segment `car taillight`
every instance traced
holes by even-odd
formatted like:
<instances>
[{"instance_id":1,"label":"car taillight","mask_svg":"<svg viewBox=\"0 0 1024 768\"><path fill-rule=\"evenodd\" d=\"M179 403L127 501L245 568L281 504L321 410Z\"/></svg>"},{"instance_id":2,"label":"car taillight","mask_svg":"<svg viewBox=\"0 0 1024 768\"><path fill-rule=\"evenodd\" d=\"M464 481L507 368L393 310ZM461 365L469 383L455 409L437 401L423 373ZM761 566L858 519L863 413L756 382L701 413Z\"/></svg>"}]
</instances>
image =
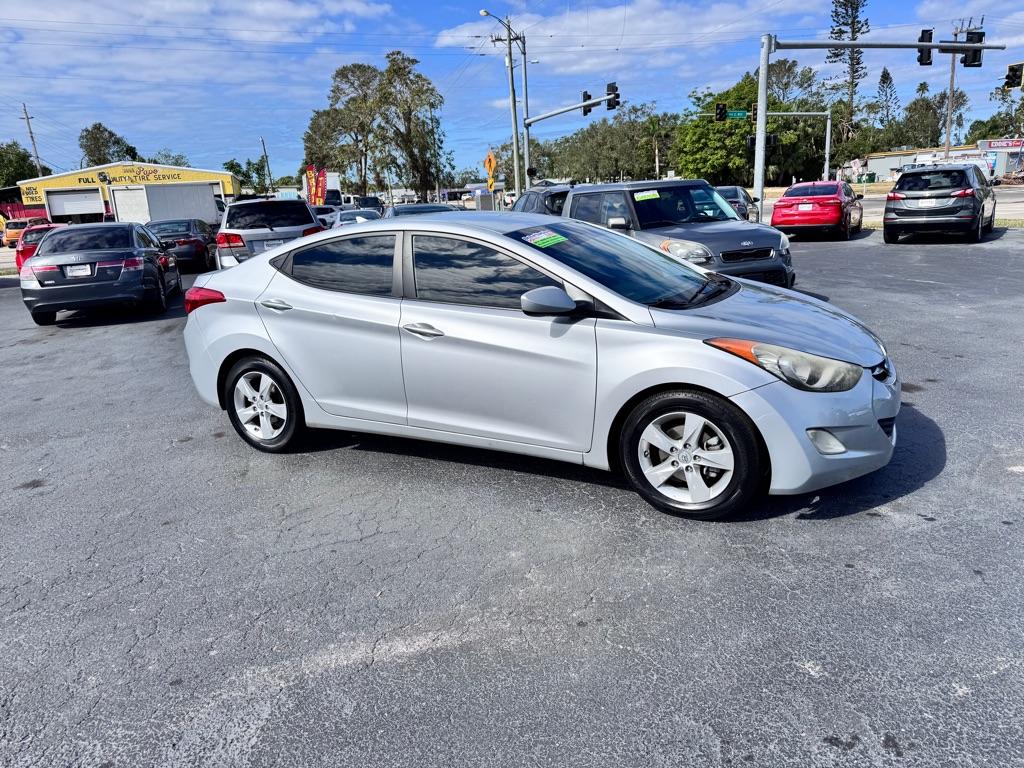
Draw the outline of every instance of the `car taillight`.
<instances>
[{"instance_id":1,"label":"car taillight","mask_svg":"<svg viewBox=\"0 0 1024 768\"><path fill-rule=\"evenodd\" d=\"M123 271L143 271L143 259L139 257L131 257L123 260L122 267Z\"/></svg>"},{"instance_id":2,"label":"car taillight","mask_svg":"<svg viewBox=\"0 0 1024 768\"><path fill-rule=\"evenodd\" d=\"M35 278L34 272L32 267L26 262L22 266L19 273L19 278L22 280L34 280Z\"/></svg>"},{"instance_id":3,"label":"car taillight","mask_svg":"<svg viewBox=\"0 0 1024 768\"><path fill-rule=\"evenodd\" d=\"M226 248L233 247L244 247L244 242L242 236L236 233L227 233L219 232L216 237L216 242L217 246Z\"/></svg>"},{"instance_id":4,"label":"car taillight","mask_svg":"<svg viewBox=\"0 0 1024 768\"><path fill-rule=\"evenodd\" d=\"M59 267L55 265L39 265L31 267L34 273L42 273L57 272L59 271Z\"/></svg>"},{"instance_id":5,"label":"car taillight","mask_svg":"<svg viewBox=\"0 0 1024 768\"><path fill-rule=\"evenodd\" d=\"M304 230L303 231L301 236L303 237L325 231L323 226L317 226L311 227Z\"/></svg>"},{"instance_id":6,"label":"car taillight","mask_svg":"<svg viewBox=\"0 0 1024 768\"><path fill-rule=\"evenodd\" d=\"M774 207L778 208L781 207L789 207L793 204L791 200L781 199L776 202Z\"/></svg>"},{"instance_id":7,"label":"car taillight","mask_svg":"<svg viewBox=\"0 0 1024 768\"><path fill-rule=\"evenodd\" d=\"M817 202L821 205L837 206L841 204L841 200L834 198L820 200Z\"/></svg>"},{"instance_id":8,"label":"car taillight","mask_svg":"<svg viewBox=\"0 0 1024 768\"><path fill-rule=\"evenodd\" d=\"M906 199L906 195L902 193L898 192L889 192L886 197L886 200L889 201L901 200Z\"/></svg>"},{"instance_id":9,"label":"car taillight","mask_svg":"<svg viewBox=\"0 0 1024 768\"><path fill-rule=\"evenodd\" d=\"M185 310L187 314L202 306L209 304L225 302L226 300L224 294L218 291L202 287L192 287L185 293L184 304Z\"/></svg>"},{"instance_id":10,"label":"car taillight","mask_svg":"<svg viewBox=\"0 0 1024 768\"><path fill-rule=\"evenodd\" d=\"M968 188L966 189L958 190L951 193L949 197L956 197L960 198L969 197L973 197L975 194L975 190L972 188Z\"/></svg>"}]
</instances>

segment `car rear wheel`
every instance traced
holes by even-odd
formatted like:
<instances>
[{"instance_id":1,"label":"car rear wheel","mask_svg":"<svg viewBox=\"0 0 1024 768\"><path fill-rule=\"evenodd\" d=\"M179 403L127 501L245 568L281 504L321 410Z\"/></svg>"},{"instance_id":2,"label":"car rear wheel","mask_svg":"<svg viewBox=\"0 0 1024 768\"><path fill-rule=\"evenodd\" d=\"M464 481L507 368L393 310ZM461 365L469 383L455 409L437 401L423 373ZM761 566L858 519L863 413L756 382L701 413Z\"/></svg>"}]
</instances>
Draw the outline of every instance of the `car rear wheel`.
<instances>
[{"instance_id":1,"label":"car rear wheel","mask_svg":"<svg viewBox=\"0 0 1024 768\"><path fill-rule=\"evenodd\" d=\"M994 229L996 217L996 210L994 205L993 210L989 222L985 225L984 232L987 234L992 233Z\"/></svg>"},{"instance_id":2,"label":"car rear wheel","mask_svg":"<svg viewBox=\"0 0 1024 768\"><path fill-rule=\"evenodd\" d=\"M640 495L657 509L671 514L704 520L722 519L749 507L760 495L763 465L755 429L745 415L727 401L704 392L678 390L656 394L641 402L626 419L620 438L620 458L628 479Z\"/></svg>"},{"instance_id":3,"label":"car rear wheel","mask_svg":"<svg viewBox=\"0 0 1024 768\"><path fill-rule=\"evenodd\" d=\"M887 244L895 244L899 242L899 232L893 229L887 227L883 227L883 241Z\"/></svg>"},{"instance_id":4,"label":"car rear wheel","mask_svg":"<svg viewBox=\"0 0 1024 768\"><path fill-rule=\"evenodd\" d=\"M149 301L149 310L155 314L161 314L166 311L168 304L166 286L163 275L158 273L155 285L152 291L152 295Z\"/></svg>"},{"instance_id":5,"label":"car rear wheel","mask_svg":"<svg viewBox=\"0 0 1024 768\"><path fill-rule=\"evenodd\" d=\"M233 366L225 380L224 400L232 424L239 436L253 447L266 452L283 452L296 444L305 426L301 403L297 391L287 375L280 367L266 359L254 357L241 360Z\"/></svg>"},{"instance_id":6,"label":"car rear wheel","mask_svg":"<svg viewBox=\"0 0 1024 768\"><path fill-rule=\"evenodd\" d=\"M985 232L983 211L980 211L975 224L968 234L968 240L973 243L977 243L982 241Z\"/></svg>"},{"instance_id":7,"label":"car rear wheel","mask_svg":"<svg viewBox=\"0 0 1024 768\"><path fill-rule=\"evenodd\" d=\"M31 317L36 324L42 326L46 326L55 325L57 312L31 312Z\"/></svg>"}]
</instances>

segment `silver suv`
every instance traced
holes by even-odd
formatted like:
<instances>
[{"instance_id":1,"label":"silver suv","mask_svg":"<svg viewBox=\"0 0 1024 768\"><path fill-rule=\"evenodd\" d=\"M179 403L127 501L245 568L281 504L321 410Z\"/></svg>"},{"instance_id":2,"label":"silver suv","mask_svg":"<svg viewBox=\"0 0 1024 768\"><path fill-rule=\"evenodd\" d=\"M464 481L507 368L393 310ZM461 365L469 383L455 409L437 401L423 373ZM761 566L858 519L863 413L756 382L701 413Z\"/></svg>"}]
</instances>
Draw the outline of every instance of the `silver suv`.
<instances>
[{"instance_id":1,"label":"silver suv","mask_svg":"<svg viewBox=\"0 0 1024 768\"><path fill-rule=\"evenodd\" d=\"M251 257L295 239L320 232L324 229L308 204L301 200L269 200L261 199L235 202L227 206L220 229L216 237L217 251L217 269L223 269L235 266Z\"/></svg>"}]
</instances>

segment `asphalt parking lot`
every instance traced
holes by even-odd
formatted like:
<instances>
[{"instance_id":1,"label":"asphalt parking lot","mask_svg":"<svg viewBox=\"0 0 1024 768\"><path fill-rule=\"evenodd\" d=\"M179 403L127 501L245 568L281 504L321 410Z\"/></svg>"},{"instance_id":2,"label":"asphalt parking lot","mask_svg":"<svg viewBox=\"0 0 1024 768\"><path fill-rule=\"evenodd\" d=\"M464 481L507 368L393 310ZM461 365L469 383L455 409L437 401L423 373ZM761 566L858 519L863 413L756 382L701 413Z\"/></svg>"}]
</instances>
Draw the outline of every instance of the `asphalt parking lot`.
<instances>
[{"instance_id":1,"label":"asphalt parking lot","mask_svg":"<svg viewBox=\"0 0 1024 768\"><path fill-rule=\"evenodd\" d=\"M194 394L184 358L181 299L161 318L139 318L123 313L65 317L55 329L34 327L12 278L0 281L0 765L9 766L729 766L1024 766L1024 602L1020 577L1024 486L1024 231L999 230L980 246L942 238L885 247L877 230L849 242L793 240L799 286L856 313L884 338L906 384L895 460L879 473L815 495L772 500L737 522L697 523L658 514L611 475L557 463L418 442L338 433L316 434L306 452L278 457L255 452L235 437L225 415L208 408Z\"/></svg>"}]
</instances>

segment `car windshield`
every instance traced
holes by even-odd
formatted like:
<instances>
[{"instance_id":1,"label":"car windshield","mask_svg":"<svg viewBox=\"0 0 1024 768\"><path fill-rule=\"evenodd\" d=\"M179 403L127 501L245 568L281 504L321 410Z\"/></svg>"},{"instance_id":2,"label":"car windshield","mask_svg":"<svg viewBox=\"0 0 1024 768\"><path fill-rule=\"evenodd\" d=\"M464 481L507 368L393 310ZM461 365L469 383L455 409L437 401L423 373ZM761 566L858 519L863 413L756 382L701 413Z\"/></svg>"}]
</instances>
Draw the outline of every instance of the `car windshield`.
<instances>
[{"instance_id":1,"label":"car windshield","mask_svg":"<svg viewBox=\"0 0 1024 768\"><path fill-rule=\"evenodd\" d=\"M375 208L379 207L381 203L379 198L374 196L367 196L365 197L357 197L355 201L360 208Z\"/></svg>"},{"instance_id":2,"label":"car windshield","mask_svg":"<svg viewBox=\"0 0 1024 768\"><path fill-rule=\"evenodd\" d=\"M335 213L335 209L333 207L325 206L319 206L314 209L316 214L321 215L326 215L330 214Z\"/></svg>"},{"instance_id":3,"label":"car windshield","mask_svg":"<svg viewBox=\"0 0 1024 768\"><path fill-rule=\"evenodd\" d=\"M738 199L740 195L737 187L717 187L716 191L721 195L727 199Z\"/></svg>"},{"instance_id":4,"label":"car windshield","mask_svg":"<svg viewBox=\"0 0 1024 768\"><path fill-rule=\"evenodd\" d=\"M905 173L898 179L895 188L900 191L925 191L959 189L969 186L966 174L961 170L945 170L921 172Z\"/></svg>"},{"instance_id":5,"label":"car windshield","mask_svg":"<svg viewBox=\"0 0 1024 768\"><path fill-rule=\"evenodd\" d=\"M22 242L29 244L39 242L50 229L39 229L37 230L31 230L24 233L22 237Z\"/></svg>"},{"instance_id":6,"label":"car windshield","mask_svg":"<svg viewBox=\"0 0 1024 768\"><path fill-rule=\"evenodd\" d=\"M92 250L127 249L131 247L130 229L125 226L92 227L74 226L51 231L50 236L42 241L36 254L41 256L58 253Z\"/></svg>"},{"instance_id":7,"label":"car windshield","mask_svg":"<svg viewBox=\"0 0 1024 768\"><path fill-rule=\"evenodd\" d=\"M360 222L372 220L376 220L381 218L378 212L374 210L358 210L356 211L347 211L339 214L339 221L346 222Z\"/></svg>"},{"instance_id":8,"label":"car windshield","mask_svg":"<svg viewBox=\"0 0 1024 768\"><path fill-rule=\"evenodd\" d=\"M231 206L227 211L226 229L272 229L312 225L316 223L308 206L303 201L293 201L277 200Z\"/></svg>"},{"instance_id":9,"label":"car windshield","mask_svg":"<svg viewBox=\"0 0 1024 768\"><path fill-rule=\"evenodd\" d=\"M165 221L150 222L145 226L153 233L159 235L172 233L187 232L190 228L190 224L188 220L169 220Z\"/></svg>"},{"instance_id":10,"label":"car windshield","mask_svg":"<svg viewBox=\"0 0 1024 768\"><path fill-rule=\"evenodd\" d=\"M444 205L416 204L414 205L403 205L397 206L394 210L394 215L399 216L403 215L429 213L444 212L455 210L450 206Z\"/></svg>"},{"instance_id":11,"label":"car windshield","mask_svg":"<svg viewBox=\"0 0 1024 768\"><path fill-rule=\"evenodd\" d=\"M734 210L719 193L709 187L701 185L682 185L678 186L661 186L649 189L630 189L641 230L687 223L701 223L739 219Z\"/></svg>"},{"instance_id":12,"label":"car windshield","mask_svg":"<svg viewBox=\"0 0 1024 768\"><path fill-rule=\"evenodd\" d=\"M835 196L838 192L838 184L816 184L814 185L792 186L784 192L783 197L806 197L829 196Z\"/></svg>"},{"instance_id":13,"label":"car windshield","mask_svg":"<svg viewBox=\"0 0 1024 768\"><path fill-rule=\"evenodd\" d=\"M625 298L644 305L669 309L689 307L702 293L712 281L668 254L658 251L635 240L601 228L577 222L563 221L509 232L506 236L553 258Z\"/></svg>"}]
</instances>

